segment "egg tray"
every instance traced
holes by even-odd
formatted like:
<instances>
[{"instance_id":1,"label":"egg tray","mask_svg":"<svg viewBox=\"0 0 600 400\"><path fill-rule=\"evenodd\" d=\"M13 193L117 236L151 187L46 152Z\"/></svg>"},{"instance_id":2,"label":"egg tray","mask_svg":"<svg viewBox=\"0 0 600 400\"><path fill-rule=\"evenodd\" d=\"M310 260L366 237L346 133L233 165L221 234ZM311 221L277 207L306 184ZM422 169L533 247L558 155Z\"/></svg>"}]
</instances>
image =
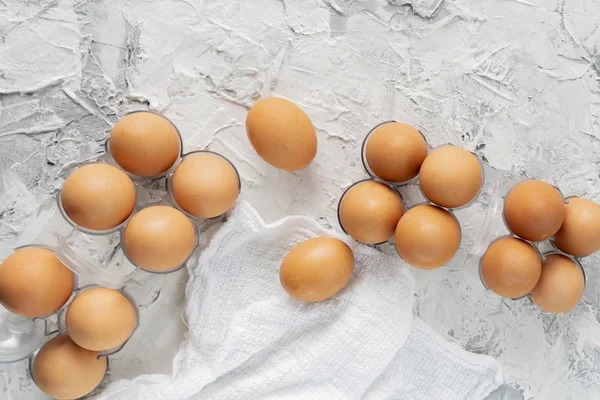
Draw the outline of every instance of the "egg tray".
<instances>
[{"instance_id":1,"label":"egg tray","mask_svg":"<svg viewBox=\"0 0 600 400\"><path fill-rule=\"evenodd\" d=\"M0 307L4 314L0 313L0 333L7 328L6 320L16 320L17 324L9 333L17 338L17 342L24 346L16 359L12 353L3 358L2 345L0 341L0 362L13 362L26 358L51 336L57 333L65 333L64 317L69 304L78 293L94 285L119 290L125 294L133 303L138 317L136 329L139 325L139 311L153 304L158 298L166 275L181 269L195 261L200 250L200 236L204 226L220 219L223 215L212 218L198 218L188 213L180 207L173 198L170 181L178 165L188 156L203 153L208 153L221 157L231 165L235 172L241 189L241 179L237 169L228 159L217 153L207 150L199 150L184 154L180 132L177 130L181 144L179 157L171 168L163 174L147 178L137 177L125 171L132 179L136 194L135 208L129 217L119 225L103 231L94 231L80 226L70 219L61 204L61 190L57 191L56 196L45 211L50 217L32 243L25 246L17 247L14 251L27 247L39 247L48 249L54 252L59 260L75 274L75 289L70 299L58 310L50 315L34 319L21 318ZM179 265L167 271L149 271L133 263L128 257L123 247L123 233L131 217L144 208L158 205L168 206L179 210L195 225L195 245L189 257ZM66 177L82 166L93 163L104 163L112 165L122 170L107 151L94 159L72 165L66 174ZM154 197L154 192L159 180L163 180L163 194ZM103 357L115 354L125 346L126 342L117 348L101 353ZM107 242L105 253L98 253L98 242L103 240ZM58 326L52 327L51 317L57 317ZM30 342L20 342L25 337L32 338ZM105 149L109 149L107 138ZM87 251L91 254L82 254Z\"/></svg>"}]
</instances>

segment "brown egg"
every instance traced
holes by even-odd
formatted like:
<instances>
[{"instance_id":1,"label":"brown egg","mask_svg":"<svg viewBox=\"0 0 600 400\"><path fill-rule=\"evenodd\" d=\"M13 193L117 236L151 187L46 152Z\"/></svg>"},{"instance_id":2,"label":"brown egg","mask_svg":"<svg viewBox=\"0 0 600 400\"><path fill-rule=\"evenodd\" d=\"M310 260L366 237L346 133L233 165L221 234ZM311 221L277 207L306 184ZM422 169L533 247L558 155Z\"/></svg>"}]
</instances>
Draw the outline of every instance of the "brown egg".
<instances>
[{"instance_id":1,"label":"brown egg","mask_svg":"<svg viewBox=\"0 0 600 400\"><path fill-rule=\"evenodd\" d=\"M285 99L273 97L260 100L249 110L246 121L246 130L250 141L255 150L262 159L274 167L288 171L300 170L308 166L315 157L317 150L317 138L315 129L310 119L300 107Z\"/></svg>"},{"instance_id":2,"label":"brown egg","mask_svg":"<svg viewBox=\"0 0 600 400\"><path fill-rule=\"evenodd\" d=\"M541 260L539 254L532 245L520 239L511 237L506 237L497 240L489 246L482 258L481 263L481 276L486 286L492 291L500 296L511 298L516 298L521 297L529 293L535 286L538 282L541 274Z\"/></svg>"},{"instance_id":3,"label":"brown egg","mask_svg":"<svg viewBox=\"0 0 600 400\"><path fill-rule=\"evenodd\" d=\"M464 149L451 145L445 145L434 150L427 156L422 164L419 177L422 191L427 198L432 202L443 207L454 208L464 206L476 198L483 183L483 173L481 165L476 156Z\"/></svg>"},{"instance_id":4,"label":"brown egg","mask_svg":"<svg viewBox=\"0 0 600 400\"><path fill-rule=\"evenodd\" d=\"M130 216L134 209L136 200L136 195L134 185L130 178L124 172L113 166L106 164L98 163L96 164L87 164L77 169L68 177L63 186L60 196L62 206L67 216L76 224L84 228L92 230L105 230L113 228L121 224Z\"/></svg>"},{"instance_id":5,"label":"brown egg","mask_svg":"<svg viewBox=\"0 0 600 400\"><path fill-rule=\"evenodd\" d=\"M94 390L101 382L106 374L108 363L107 358L97 359L98 352L83 349L75 344L68 335L61 335L51 339L40 349L33 362L31 371L33 379L38 387L47 395L57 399L74 399L82 397Z\"/></svg>"},{"instance_id":6,"label":"brown egg","mask_svg":"<svg viewBox=\"0 0 600 400\"><path fill-rule=\"evenodd\" d=\"M42 317L53 313L60 309L69 299L74 288L74 276L71 270L61 263L53 251L41 248L27 247L16 251L5 260L0 266L0 302L5 308L14 313L29 318Z\"/></svg>"},{"instance_id":7,"label":"brown egg","mask_svg":"<svg viewBox=\"0 0 600 400\"><path fill-rule=\"evenodd\" d=\"M419 173L421 166L427 155L427 144L424 138L416 129L409 125L395 122L391 122L382 125L376 128L370 135L367 141L365 153L366 162L373 173L378 177L389 182L404 182L416 177Z\"/></svg>"},{"instance_id":8,"label":"brown egg","mask_svg":"<svg viewBox=\"0 0 600 400\"><path fill-rule=\"evenodd\" d=\"M561 313L569 311L577 305L583 295L585 284L584 276L580 268L575 261L563 255L557 254L549 254L546 258L542 265L542 270L540 279L535 287L531 292L531 299L538 307L547 312L554 313Z\"/></svg>"},{"instance_id":9,"label":"brown egg","mask_svg":"<svg viewBox=\"0 0 600 400\"><path fill-rule=\"evenodd\" d=\"M100 351L109 350L120 346L132 335L137 323L137 316L135 308L129 299L119 291L101 287L94 287L81 292L72 302L69 306L66 315L66 327L72 340L79 346L89 350Z\"/></svg>"},{"instance_id":10,"label":"brown egg","mask_svg":"<svg viewBox=\"0 0 600 400\"><path fill-rule=\"evenodd\" d=\"M447 211L434 205L422 204L409 209L400 220L396 227L395 236L396 247L401 258L413 267L426 270L438 268L444 266L454 257L460 246L461 236L461 229L454 216Z\"/></svg>"},{"instance_id":11,"label":"brown egg","mask_svg":"<svg viewBox=\"0 0 600 400\"><path fill-rule=\"evenodd\" d=\"M398 193L386 185L378 182L369 180L357 183L344 193L339 206L339 216L342 227L346 233L361 242L371 244L386 242L394 233L395 228L403 213L404 209L402 201Z\"/></svg>"},{"instance_id":12,"label":"brown egg","mask_svg":"<svg viewBox=\"0 0 600 400\"><path fill-rule=\"evenodd\" d=\"M565 213L565 204L559 191L553 186L538 180L527 180L516 185L507 196L504 203L504 218L509 229L516 235L529 241L542 241L550 238L558 231L564 221Z\"/></svg>"},{"instance_id":13,"label":"brown egg","mask_svg":"<svg viewBox=\"0 0 600 400\"><path fill-rule=\"evenodd\" d=\"M328 237L319 237L304 241L292 249L283 260L280 271L280 280L284 289L290 296L302 301L312 302L324 300L334 295L346 286L352 275L354 266L354 257L350 248L343 242L337 239Z\"/></svg>"},{"instance_id":14,"label":"brown egg","mask_svg":"<svg viewBox=\"0 0 600 400\"><path fill-rule=\"evenodd\" d=\"M554 236L554 243L559 249L568 254L575 256L588 256L600 249L600 205L586 199L574 197L568 199L568 203L565 207L565 216L563 224Z\"/></svg>"},{"instance_id":15,"label":"brown egg","mask_svg":"<svg viewBox=\"0 0 600 400\"><path fill-rule=\"evenodd\" d=\"M236 171L229 162L216 154L208 153L198 153L189 156L177 167L171 179L171 188L174 199L179 206L188 213L197 217L211 218L221 215L231 208L238 196L240 184Z\"/></svg>"},{"instance_id":16,"label":"brown egg","mask_svg":"<svg viewBox=\"0 0 600 400\"><path fill-rule=\"evenodd\" d=\"M143 209L132 217L125 229L123 235L123 248L131 262L140 267L149 271L162 272L176 268L186 261L192 253L196 244L196 228L182 212L173 208L165 206L152 206Z\"/></svg>"},{"instance_id":17,"label":"brown egg","mask_svg":"<svg viewBox=\"0 0 600 400\"><path fill-rule=\"evenodd\" d=\"M135 175L146 177L153 177L169 170L175 163L179 157L181 150L181 142L180 137L174 125L164 117L151 112L135 112L125 116L116 123L111 132L109 140L109 150L116 163L125 170Z\"/></svg>"}]
</instances>

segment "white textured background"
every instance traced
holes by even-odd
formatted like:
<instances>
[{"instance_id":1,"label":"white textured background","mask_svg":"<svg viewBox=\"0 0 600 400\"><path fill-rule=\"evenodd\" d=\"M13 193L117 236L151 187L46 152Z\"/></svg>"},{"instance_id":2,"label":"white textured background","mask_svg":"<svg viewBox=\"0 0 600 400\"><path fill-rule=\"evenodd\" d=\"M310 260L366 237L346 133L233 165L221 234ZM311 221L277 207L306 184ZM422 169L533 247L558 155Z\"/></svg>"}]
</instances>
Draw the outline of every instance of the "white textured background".
<instances>
[{"instance_id":1,"label":"white textured background","mask_svg":"<svg viewBox=\"0 0 600 400\"><path fill-rule=\"evenodd\" d=\"M304 214L319 220L325 227L337 227L335 206L343 188L364 177L358 152L363 137L374 124L391 118L417 126L433 145L451 142L477 152L495 168L515 174L540 169L548 172L566 194L579 194L600 203L600 1L596 0L254 0L176 1L76 0L0 0L0 260L10 253L26 226L33 226L37 210L61 184L64 165L97 155L112 125L125 111L149 107L164 112L182 130L186 151L206 147L223 153L237 165L243 178L243 194L269 222L289 214ZM600 291L599 256L584 261L589 280L583 304L568 314L548 317L526 302L505 301L484 291L472 266L454 262L450 268L415 274L418 282L416 312L439 332L471 351L489 354L503 363L505 378L529 399L600 399ZM307 170L292 174L272 169L256 156L246 139L244 125L247 108L262 96L273 94L290 98L305 109L319 131L319 155ZM161 318L161 329L146 325L113 361L111 379L129 378L139 373L170 372L169 354L173 354L186 329L180 320L185 274L172 276L160 303L145 313L144 319ZM26 363L0 367L0 399L39 398L39 393L26 376ZM480 228L484 216L484 201L459 214L467 241Z\"/></svg>"}]
</instances>

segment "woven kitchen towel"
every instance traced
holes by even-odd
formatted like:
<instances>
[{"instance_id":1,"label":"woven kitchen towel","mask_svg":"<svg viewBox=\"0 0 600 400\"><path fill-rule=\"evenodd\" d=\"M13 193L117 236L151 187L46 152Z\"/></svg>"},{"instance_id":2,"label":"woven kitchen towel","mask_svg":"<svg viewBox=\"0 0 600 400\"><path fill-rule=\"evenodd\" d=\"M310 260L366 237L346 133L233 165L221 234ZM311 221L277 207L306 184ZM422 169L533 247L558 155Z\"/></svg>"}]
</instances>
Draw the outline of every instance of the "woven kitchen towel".
<instances>
[{"instance_id":1,"label":"woven kitchen towel","mask_svg":"<svg viewBox=\"0 0 600 400\"><path fill-rule=\"evenodd\" d=\"M370 247L358 244L341 235L326 230L310 218L291 216L268 226L248 203L241 202L201 255L198 265L189 271L190 277L186 293L189 333L173 361L173 375L144 375L129 381L119 381L109 386L98 398L154 400L213 399L341 399L480 400L502 383L499 365L490 357L468 353L447 342L412 314L414 282L404 263L397 257L390 257ZM308 238L324 235L338 237L348 243L355 253L356 265L353 278L344 290L327 301L310 304L293 300L281 288L278 274L281 261L291 248Z\"/></svg>"}]
</instances>

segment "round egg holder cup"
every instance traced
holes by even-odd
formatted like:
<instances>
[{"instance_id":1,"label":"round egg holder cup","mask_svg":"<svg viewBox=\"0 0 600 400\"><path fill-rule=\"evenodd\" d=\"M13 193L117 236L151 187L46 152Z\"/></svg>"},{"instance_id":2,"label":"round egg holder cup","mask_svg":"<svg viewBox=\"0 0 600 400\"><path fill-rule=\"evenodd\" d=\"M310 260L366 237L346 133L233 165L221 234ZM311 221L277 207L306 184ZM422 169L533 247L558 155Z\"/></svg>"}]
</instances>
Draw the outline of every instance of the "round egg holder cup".
<instances>
[{"instance_id":1,"label":"round egg holder cup","mask_svg":"<svg viewBox=\"0 0 600 400\"><path fill-rule=\"evenodd\" d=\"M403 215L411 209L417 206L424 205L431 205L442 209L448 212L456 221L460 229L460 241L462 244L463 234L460 221L454 212L470 206L480 198L487 180L486 181L487 173L481 158L476 154L471 152L477 159L482 171L482 183L476 196L468 203L459 207L452 208L441 206L429 200L423 191L419 182L419 175L404 182L392 182L382 179L373 172L369 166L366 156L366 150L368 141L370 137L376 129L386 124L395 123L398 121L390 120L381 123L372 128L368 133L363 141L361 148L361 160L363 167L369 178L358 181L354 183L349 187L345 189L338 203L337 212L338 223L345 234L348 234L342 223L340 211L343 200L348 191L361 182L370 181L374 181L386 185L397 193L404 207ZM438 146L432 147L423 133L419 131L427 145L428 155L436 149L446 146L454 146L450 142ZM394 238L392 237L387 240L375 244L363 243L371 246L378 246L386 243L395 244ZM394 244L395 252L401 258L396 247ZM412 190L413 194L408 191L415 188L418 190ZM410 202L405 200L410 198ZM401 194L404 190L405 195Z\"/></svg>"},{"instance_id":2,"label":"round egg holder cup","mask_svg":"<svg viewBox=\"0 0 600 400\"><path fill-rule=\"evenodd\" d=\"M188 156L201 153L208 153L221 157L234 169L241 189L241 179L237 168L226 158L218 153L207 150L199 150L184 154L181 135L176 127L180 140L180 156L170 169L159 175L151 177L142 177L133 175L124 170L115 162L109 152L108 139L105 143L106 152L93 159L70 166L67 176L84 165L95 163L105 163L116 167L125 172L133 180L136 196L136 203L133 212L120 224L107 230L92 230L80 226L69 218L61 203L61 190L57 191L55 199L51 204L52 217L45 225L32 244L16 248L15 251L25 247L39 247L48 249L54 252L59 260L74 273L75 285L70 299L58 310L50 315L33 319L17 316L0 306L0 363L7 363L19 361L29 357L31 366L38 350L52 337L66 332L64 320L68 306L77 294L93 286L99 286L121 291L132 303L136 311L137 321L134 333L139 327L140 311L155 303L159 297L166 275L182 269L196 259L200 248L200 233L205 224L218 220L227 213L211 218L198 218L188 213L180 207L174 199L170 182L178 165ZM123 234L128 223L135 214L145 208L159 205L171 207L180 211L194 224L195 244L188 258L176 267L165 271L152 271L145 269L131 261L123 247ZM165 193L156 198L145 185L155 185L159 180L164 180ZM97 242L105 238L112 244L98 262ZM107 357L118 352L128 343L129 339L119 347L99 353L99 357ZM74 249L82 247L87 250L91 249L89 258ZM57 317L51 323L48 317Z\"/></svg>"}]
</instances>

